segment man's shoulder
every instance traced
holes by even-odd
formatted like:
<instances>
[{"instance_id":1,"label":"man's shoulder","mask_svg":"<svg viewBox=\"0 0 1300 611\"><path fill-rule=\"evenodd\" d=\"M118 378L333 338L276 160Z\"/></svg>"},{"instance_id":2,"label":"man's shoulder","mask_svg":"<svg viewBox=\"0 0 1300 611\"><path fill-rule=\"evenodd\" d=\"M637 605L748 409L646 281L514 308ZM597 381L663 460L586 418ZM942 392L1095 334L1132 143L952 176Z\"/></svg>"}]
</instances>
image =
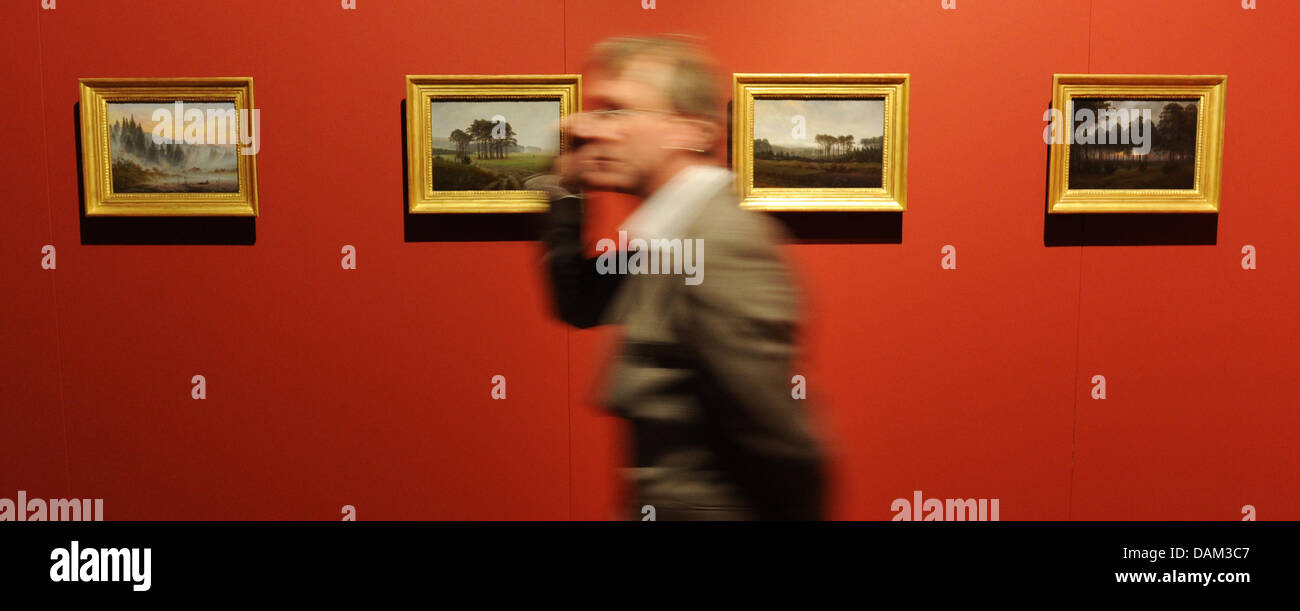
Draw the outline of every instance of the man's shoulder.
<instances>
[{"instance_id":1,"label":"man's shoulder","mask_svg":"<svg viewBox=\"0 0 1300 611\"><path fill-rule=\"evenodd\" d=\"M683 287L692 299L740 317L759 319L792 320L797 316L799 296L790 267L780 247L789 237L781 223L764 212L739 208L739 199L729 186L711 198L694 224L693 231L687 236L699 239L703 245L702 262L704 280L699 286Z\"/></svg>"},{"instance_id":2,"label":"man's shoulder","mask_svg":"<svg viewBox=\"0 0 1300 611\"><path fill-rule=\"evenodd\" d=\"M736 254L740 256L775 256L779 245L789 240L789 235L783 224L766 213L740 208L740 200L732 186L728 185L710 198L692 225L689 237L704 239L706 247L713 246L714 252Z\"/></svg>"}]
</instances>

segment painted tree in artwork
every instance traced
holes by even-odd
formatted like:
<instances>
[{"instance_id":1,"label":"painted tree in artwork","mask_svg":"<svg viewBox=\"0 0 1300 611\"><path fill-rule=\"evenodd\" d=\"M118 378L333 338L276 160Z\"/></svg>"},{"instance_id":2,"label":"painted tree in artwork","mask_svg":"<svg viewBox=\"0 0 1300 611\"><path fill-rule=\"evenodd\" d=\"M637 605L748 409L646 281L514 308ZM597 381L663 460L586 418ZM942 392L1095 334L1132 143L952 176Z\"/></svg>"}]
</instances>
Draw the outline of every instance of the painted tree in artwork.
<instances>
[{"instance_id":1,"label":"painted tree in artwork","mask_svg":"<svg viewBox=\"0 0 1300 611\"><path fill-rule=\"evenodd\" d=\"M509 148L518 144L517 133L509 123L504 123L502 130L502 137L493 137L493 144L494 152L496 158L506 158Z\"/></svg>"},{"instance_id":2,"label":"painted tree in artwork","mask_svg":"<svg viewBox=\"0 0 1300 611\"><path fill-rule=\"evenodd\" d=\"M1180 160L1192 158L1194 154L1197 128L1197 109L1195 104L1188 104L1184 106L1177 103L1170 103L1165 105L1160 114L1156 127L1157 145L1170 153L1171 158Z\"/></svg>"},{"instance_id":3,"label":"painted tree in artwork","mask_svg":"<svg viewBox=\"0 0 1300 611\"><path fill-rule=\"evenodd\" d=\"M1102 138L1095 118L1100 116L1103 111L1110 111L1113 107L1109 101L1100 99L1078 98L1071 101L1074 114L1069 123L1075 131L1073 137L1075 142L1080 145L1086 144L1094 145L1085 147L1081 146L1072 152L1072 158L1077 164L1084 166L1097 161L1103 156L1104 147L1095 145Z\"/></svg>"},{"instance_id":4,"label":"painted tree in artwork","mask_svg":"<svg viewBox=\"0 0 1300 611\"><path fill-rule=\"evenodd\" d=\"M482 159L488 156L490 145L492 138L492 133L493 122L483 119L475 119L469 127L468 134L476 144L476 157Z\"/></svg>"},{"instance_id":5,"label":"painted tree in artwork","mask_svg":"<svg viewBox=\"0 0 1300 611\"><path fill-rule=\"evenodd\" d=\"M466 138L476 144L476 157L480 159L507 159L510 148L518 145L517 133L511 124L507 123L502 124L484 119L475 119L468 128ZM455 142L457 132L466 133L456 129L451 138Z\"/></svg>"},{"instance_id":6,"label":"painted tree in artwork","mask_svg":"<svg viewBox=\"0 0 1300 611\"><path fill-rule=\"evenodd\" d=\"M461 129L457 129L450 132L449 139L457 146L457 159L465 156L467 148L474 138Z\"/></svg>"},{"instance_id":7,"label":"painted tree in artwork","mask_svg":"<svg viewBox=\"0 0 1300 611\"><path fill-rule=\"evenodd\" d=\"M817 134L814 139L817 144L822 147L823 151L822 150L823 157L827 157L830 155L830 151L832 144L832 138L825 134Z\"/></svg>"}]
</instances>

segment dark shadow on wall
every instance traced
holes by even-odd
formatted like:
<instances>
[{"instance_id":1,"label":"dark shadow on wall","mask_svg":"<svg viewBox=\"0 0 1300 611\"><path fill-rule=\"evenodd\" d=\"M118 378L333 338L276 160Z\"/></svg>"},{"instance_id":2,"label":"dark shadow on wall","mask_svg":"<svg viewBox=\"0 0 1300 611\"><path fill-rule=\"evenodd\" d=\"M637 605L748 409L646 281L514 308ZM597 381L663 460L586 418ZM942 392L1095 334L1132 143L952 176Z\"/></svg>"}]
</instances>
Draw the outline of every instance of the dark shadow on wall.
<instances>
[{"instance_id":1,"label":"dark shadow on wall","mask_svg":"<svg viewBox=\"0 0 1300 611\"><path fill-rule=\"evenodd\" d=\"M76 157L78 196L76 202L80 228L81 244L86 245L253 245L256 241L256 217L139 217L85 216L85 189L79 101L73 105L75 153Z\"/></svg>"},{"instance_id":2,"label":"dark shadow on wall","mask_svg":"<svg viewBox=\"0 0 1300 611\"><path fill-rule=\"evenodd\" d=\"M782 223L790 233L794 243L891 244L901 244L903 213L888 211L845 212L841 211L778 211L768 213ZM728 168L735 168L733 156L735 115L734 100L727 104L726 147Z\"/></svg>"},{"instance_id":3,"label":"dark shadow on wall","mask_svg":"<svg viewBox=\"0 0 1300 611\"><path fill-rule=\"evenodd\" d=\"M1048 247L1059 246L1131 246L1154 245L1213 245L1217 243L1217 213L1087 213L1047 214L1050 200L1051 145L1047 144L1047 154L1044 175L1044 245Z\"/></svg>"},{"instance_id":4,"label":"dark shadow on wall","mask_svg":"<svg viewBox=\"0 0 1300 611\"><path fill-rule=\"evenodd\" d=\"M1217 214L1201 213L1085 213L1081 214L1045 214L1044 245L1049 247L1056 246L1130 246L1153 245L1213 245L1217 243Z\"/></svg>"},{"instance_id":5,"label":"dark shadow on wall","mask_svg":"<svg viewBox=\"0 0 1300 611\"><path fill-rule=\"evenodd\" d=\"M865 212L783 212L768 213L783 223L791 233L795 243L902 244L902 212L875 211Z\"/></svg>"},{"instance_id":6,"label":"dark shadow on wall","mask_svg":"<svg viewBox=\"0 0 1300 611\"><path fill-rule=\"evenodd\" d=\"M399 104L402 153L401 157L403 194L400 204L403 217L404 242L520 241L536 241L541 239L541 229L544 215L536 213L493 213L413 214L409 212L408 204L410 195L406 100Z\"/></svg>"}]
</instances>

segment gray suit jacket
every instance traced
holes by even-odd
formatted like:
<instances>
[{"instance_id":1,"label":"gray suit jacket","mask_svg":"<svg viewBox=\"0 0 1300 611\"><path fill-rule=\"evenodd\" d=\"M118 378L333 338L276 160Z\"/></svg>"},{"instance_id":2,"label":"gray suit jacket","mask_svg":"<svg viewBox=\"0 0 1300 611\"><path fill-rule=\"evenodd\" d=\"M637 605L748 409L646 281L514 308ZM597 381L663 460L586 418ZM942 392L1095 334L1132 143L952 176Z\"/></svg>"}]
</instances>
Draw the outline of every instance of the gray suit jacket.
<instances>
[{"instance_id":1,"label":"gray suit jacket","mask_svg":"<svg viewBox=\"0 0 1300 611\"><path fill-rule=\"evenodd\" d=\"M580 328L609 322L623 325L623 335L608 384L607 406L630 422L633 496L627 510L629 519L640 519L642 505L654 505L657 519L824 519L825 457L805 412L804 401L792 398L791 367L799 309L797 291L776 246L785 236L779 224L767 215L740 209L733 189L725 188L707 202L681 238L703 240L703 281L689 286L682 275L614 275L597 273L596 260L584 256L581 238L582 199L574 195L553 200L544 238L556 307L561 318Z\"/></svg>"}]
</instances>

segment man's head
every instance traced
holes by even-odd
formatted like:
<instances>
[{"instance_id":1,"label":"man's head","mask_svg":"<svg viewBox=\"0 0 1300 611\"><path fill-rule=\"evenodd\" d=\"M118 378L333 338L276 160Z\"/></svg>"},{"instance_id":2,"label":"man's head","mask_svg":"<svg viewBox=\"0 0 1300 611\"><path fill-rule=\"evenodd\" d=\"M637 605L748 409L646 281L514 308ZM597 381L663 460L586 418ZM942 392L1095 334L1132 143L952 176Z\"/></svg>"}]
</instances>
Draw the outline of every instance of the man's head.
<instances>
[{"instance_id":1,"label":"man's head","mask_svg":"<svg viewBox=\"0 0 1300 611\"><path fill-rule=\"evenodd\" d=\"M570 117L569 124L573 152L569 161L583 188L616 191L647 196L687 165L707 161L722 132L715 74L709 57L695 45L675 37L617 37L595 45L586 83L587 111Z\"/></svg>"}]
</instances>

